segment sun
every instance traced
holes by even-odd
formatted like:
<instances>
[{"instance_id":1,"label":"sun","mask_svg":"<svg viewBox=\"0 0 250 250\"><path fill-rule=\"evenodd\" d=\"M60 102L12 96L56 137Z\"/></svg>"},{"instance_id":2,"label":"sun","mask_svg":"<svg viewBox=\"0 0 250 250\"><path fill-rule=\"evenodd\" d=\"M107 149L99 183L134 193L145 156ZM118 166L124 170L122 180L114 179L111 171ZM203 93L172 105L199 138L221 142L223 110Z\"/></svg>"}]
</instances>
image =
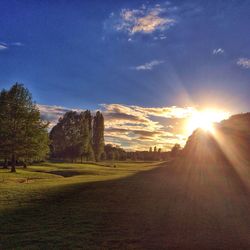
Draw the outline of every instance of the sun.
<instances>
[{"instance_id":1,"label":"sun","mask_svg":"<svg viewBox=\"0 0 250 250\"><path fill-rule=\"evenodd\" d=\"M194 112L190 117L188 120L187 125L187 130L188 134L191 134L195 129L200 128L204 130L205 131L214 132L214 123L219 122L229 117L229 113L223 111L211 109L205 109L207 110L198 111L194 111Z\"/></svg>"}]
</instances>

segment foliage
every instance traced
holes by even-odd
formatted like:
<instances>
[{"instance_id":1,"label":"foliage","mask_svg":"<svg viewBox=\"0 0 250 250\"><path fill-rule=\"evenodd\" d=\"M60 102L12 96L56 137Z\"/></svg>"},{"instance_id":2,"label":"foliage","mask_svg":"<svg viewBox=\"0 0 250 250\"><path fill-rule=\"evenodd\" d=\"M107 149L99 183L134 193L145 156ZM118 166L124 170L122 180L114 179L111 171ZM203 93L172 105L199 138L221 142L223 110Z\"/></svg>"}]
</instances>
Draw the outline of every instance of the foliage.
<instances>
[{"instance_id":1,"label":"foliage","mask_svg":"<svg viewBox=\"0 0 250 250\"><path fill-rule=\"evenodd\" d=\"M93 125L93 148L95 156L96 161L99 161L104 153L104 120L103 116L100 111L97 111L97 112L94 118Z\"/></svg>"},{"instance_id":2,"label":"foliage","mask_svg":"<svg viewBox=\"0 0 250 250\"><path fill-rule=\"evenodd\" d=\"M87 111L79 113L72 111L67 112L62 118L60 118L56 126L53 127L50 133L51 145L51 157L59 159L69 159L73 162L80 158L82 162L84 160L87 161L100 160L102 155L104 152L103 148L104 144L104 120L102 115L99 111L94 118L94 124L92 129L92 121L93 119L90 111L88 109ZM93 147L95 150L94 152Z\"/></svg>"},{"instance_id":3,"label":"foliage","mask_svg":"<svg viewBox=\"0 0 250 250\"><path fill-rule=\"evenodd\" d=\"M171 156L174 157L178 156L180 154L181 148L180 144L177 143L172 147L171 152Z\"/></svg>"},{"instance_id":4,"label":"foliage","mask_svg":"<svg viewBox=\"0 0 250 250\"><path fill-rule=\"evenodd\" d=\"M234 115L228 119L221 122L214 126L214 133L207 132L200 129L195 130L190 137L189 137L183 150L183 155L194 161L213 162L229 162L234 165L245 164L250 160L249 154L250 142L250 113L246 113L244 114L240 114Z\"/></svg>"},{"instance_id":5,"label":"foliage","mask_svg":"<svg viewBox=\"0 0 250 250\"><path fill-rule=\"evenodd\" d=\"M15 172L16 161L20 159L24 161L39 160L44 158L48 152L48 141L47 128L48 124L46 124L41 120L39 111L32 99L30 92L21 84L16 83L9 91L3 89L0 94L0 146L1 144L0 153L1 158L11 160L12 172Z\"/></svg>"},{"instance_id":6,"label":"foliage","mask_svg":"<svg viewBox=\"0 0 250 250\"><path fill-rule=\"evenodd\" d=\"M126 154L127 159L130 159L135 161L139 160L140 161L157 161L168 160L171 156L170 157L170 152L162 152L161 148L158 148L158 150L156 146L155 146L153 151L151 146L149 149L149 151L138 151L132 152L134 151L128 152Z\"/></svg>"},{"instance_id":7,"label":"foliage","mask_svg":"<svg viewBox=\"0 0 250 250\"><path fill-rule=\"evenodd\" d=\"M120 161L128 159L127 158L126 151L118 146L114 146L110 144L108 144L104 146L106 158L108 160L116 160Z\"/></svg>"}]
</instances>

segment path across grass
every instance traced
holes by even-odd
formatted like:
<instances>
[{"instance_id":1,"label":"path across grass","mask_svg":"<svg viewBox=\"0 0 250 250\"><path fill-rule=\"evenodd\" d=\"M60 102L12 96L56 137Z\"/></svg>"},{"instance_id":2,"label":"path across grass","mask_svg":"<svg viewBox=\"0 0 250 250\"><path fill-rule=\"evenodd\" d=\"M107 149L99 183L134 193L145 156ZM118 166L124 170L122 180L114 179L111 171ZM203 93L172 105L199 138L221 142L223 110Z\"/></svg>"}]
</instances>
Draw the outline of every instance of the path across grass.
<instances>
[{"instance_id":1,"label":"path across grass","mask_svg":"<svg viewBox=\"0 0 250 250\"><path fill-rule=\"evenodd\" d=\"M45 167L33 167L27 183L6 178L0 185L1 191L0 238L1 245L0 249L136 249L250 249L250 200L248 184L243 182L230 166L197 166L183 162L161 164L158 168L149 163L134 164L117 164L117 168L94 166L68 165L46 166L46 173L34 172L34 170L44 171ZM73 171L81 174L65 177L48 171L60 171ZM27 173L20 172L21 179ZM42 179L34 179L40 176L44 175ZM0 181L4 173L0 173Z\"/></svg>"}]
</instances>

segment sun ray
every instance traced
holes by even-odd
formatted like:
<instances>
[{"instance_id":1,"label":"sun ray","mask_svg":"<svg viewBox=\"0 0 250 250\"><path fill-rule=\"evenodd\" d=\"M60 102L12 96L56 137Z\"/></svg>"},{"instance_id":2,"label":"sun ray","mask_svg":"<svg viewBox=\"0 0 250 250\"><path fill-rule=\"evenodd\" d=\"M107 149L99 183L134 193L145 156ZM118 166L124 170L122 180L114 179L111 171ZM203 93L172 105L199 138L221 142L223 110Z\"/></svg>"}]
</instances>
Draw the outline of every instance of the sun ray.
<instances>
[{"instance_id":1,"label":"sun ray","mask_svg":"<svg viewBox=\"0 0 250 250\"><path fill-rule=\"evenodd\" d=\"M190 135L195 129L200 128L204 130L205 131L213 132L214 130L214 123L216 123L228 118L229 117L229 113L228 112L212 109L204 109L206 110L199 111L195 111L190 117L187 122L186 129L188 134Z\"/></svg>"}]
</instances>

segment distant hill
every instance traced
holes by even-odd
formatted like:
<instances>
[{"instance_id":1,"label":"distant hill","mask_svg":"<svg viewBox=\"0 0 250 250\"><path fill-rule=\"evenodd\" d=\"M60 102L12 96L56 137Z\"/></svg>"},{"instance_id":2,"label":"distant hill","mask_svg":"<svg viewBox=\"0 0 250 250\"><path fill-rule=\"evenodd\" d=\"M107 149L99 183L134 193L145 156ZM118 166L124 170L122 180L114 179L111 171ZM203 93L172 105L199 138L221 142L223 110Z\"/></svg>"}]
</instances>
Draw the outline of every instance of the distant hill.
<instances>
[{"instance_id":1,"label":"distant hill","mask_svg":"<svg viewBox=\"0 0 250 250\"><path fill-rule=\"evenodd\" d=\"M196 129L193 133L188 139L186 144L183 150L183 155L187 157L191 160L201 162L212 162L225 161L229 162L233 164L242 165L247 165L250 161L250 113L246 113L244 114L239 114L231 116L230 118L219 123L215 125L215 129L214 133L206 132L201 129Z\"/></svg>"}]
</instances>

